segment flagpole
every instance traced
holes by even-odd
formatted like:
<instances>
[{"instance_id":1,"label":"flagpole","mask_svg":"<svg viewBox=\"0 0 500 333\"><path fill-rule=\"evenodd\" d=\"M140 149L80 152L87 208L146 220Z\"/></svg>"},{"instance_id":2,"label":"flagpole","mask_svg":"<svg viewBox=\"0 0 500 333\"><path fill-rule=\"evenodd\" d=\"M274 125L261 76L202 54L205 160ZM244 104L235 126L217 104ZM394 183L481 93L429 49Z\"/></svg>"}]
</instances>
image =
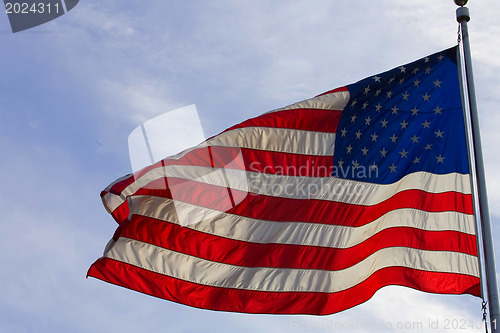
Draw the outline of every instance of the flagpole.
<instances>
[{"instance_id":1,"label":"flagpole","mask_svg":"<svg viewBox=\"0 0 500 333\"><path fill-rule=\"evenodd\" d=\"M497 330L497 325L500 325L500 307L495 264L495 258L487 196L486 184L479 127L479 123L474 84L470 46L467 22L470 20L469 9L463 6L469 1L465 0L454 0L459 7L456 12L457 20L460 24L466 75L466 85L468 97L471 123L473 152L476 171L476 177L479 205L479 216L481 224L485 261L486 281L490 319L490 326L493 333L500 332L500 329Z\"/></svg>"}]
</instances>

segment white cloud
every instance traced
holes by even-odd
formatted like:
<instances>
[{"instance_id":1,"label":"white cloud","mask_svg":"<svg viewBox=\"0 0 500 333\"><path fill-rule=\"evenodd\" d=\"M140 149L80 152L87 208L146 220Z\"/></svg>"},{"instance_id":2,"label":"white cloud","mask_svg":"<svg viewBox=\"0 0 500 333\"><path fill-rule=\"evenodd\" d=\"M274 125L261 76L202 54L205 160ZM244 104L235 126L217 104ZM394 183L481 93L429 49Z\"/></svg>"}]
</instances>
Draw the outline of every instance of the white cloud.
<instances>
[{"instance_id":1,"label":"white cloud","mask_svg":"<svg viewBox=\"0 0 500 333\"><path fill-rule=\"evenodd\" d=\"M114 101L106 106L111 117L120 117L122 121L127 120L132 124L138 125L156 116L165 112L170 111L180 106L177 102L173 102L169 101L167 96L171 94L168 88L163 80L153 79L144 79L132 78L126 81L120 80L120 81L105 79L98 83L102 94L108 99Z\"/></svg>"}]
</instances>

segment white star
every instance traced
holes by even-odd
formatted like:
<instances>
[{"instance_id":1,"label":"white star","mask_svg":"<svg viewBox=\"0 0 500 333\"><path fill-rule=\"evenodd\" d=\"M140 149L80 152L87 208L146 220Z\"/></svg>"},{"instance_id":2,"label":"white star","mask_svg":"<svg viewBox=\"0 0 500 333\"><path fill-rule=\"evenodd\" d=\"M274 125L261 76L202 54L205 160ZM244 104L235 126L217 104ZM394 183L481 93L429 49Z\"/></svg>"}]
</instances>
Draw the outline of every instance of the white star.
<instances>
[{"instance_id":1,"label":"white star","mask_svg":"<svg viewBox=\"0 0 500 333\"><path fill-rule=\"evenodd\" d=\"M399 137L394 136L396 135L394 133L392 137L390 137L390 138L393 143L395 143L398 138Z\"/></svg>"},{"instance_id":2,"label":"white star","mask_svg":"<svg viewBox=\"0 0 500 333\"><path fill-rule=\"evenodd\" d=\"M396 172L396 168L398 167L394 165L394 163L390 166L389 167L390 171L391 169L390 173L394 172L395 174Z\"/></svg>"},{"instance_id":3,"label":"white star","mask_svg":"<svg viewBox=\"0 0 500 333\"><path fill-rule=\"evenodd\" d=\"M401 158L407 158L407 156L408 152L404 149L400 152L398 153L401 154Z\"/></svg>"},{"instance_id":4,"label":"white star","mask_svg":"<svg viewBox=\"0 0 500 333\"><path fill-rule=\"evenodd\" d=\"M380 137L375 133L371 135L372 138L372 142L376 142L378 137Z\"/></svg>"},{"instance_id":5,"label":"white star","mask_svg":"<svg viewBox=\"0 0 500 333\"><path fill-rule=\"evenodd\" d=\"M408 101L408 99L409 95L406 91L403 95L402 93L403 99L404 100Z\"/></svg>"},{"instance_id":6,"label":"white star","mask_svg":"<svg viewBox=\"0 0 500 333\"><path fill-rule=\"evenodd\" d=\"M381 77L375 76L372 78L376 81L374 82L380 82Z\"/></svg>"},{"instance_id":7,"label":"white star","mask_svg":"<svg viewBox=\"0 0 500 333\"><path fill-rule=\"evenodd\" d=\"M430 150L432 148L432 144L427 144L426 147L423 148L426 150Z\"/></svg>"},{"instance_id":8,"label":"white star","mask_svg":"<svg viewBox=\"0 0 500 333\"><path fill-rule=\"evenodd\" d=\"M370 90L371 90L369 86L368 85L365 89L364 93L365 93L366 96Z\"/></svg>"},{"instance_id":9,"label":"white star","mask_svg":"<svg viewBox=\"0 0 500 333\"><path fill-rule=\"evenodd\" d=\"M424 60L425 58L425 63L428 63L430 59L428 58L430 57L425 57Z\"/></svg>"},{"instance_id":10,"label":"white star","mask_svg":"<svg viewBox=\"0 0 500 333\"><path fill-rule=\"evenodd\" d=\"M347 154L350 154L353 148L351 145L349 145L345 148L347 149Z\"/></svg>"},{"instance_id":11,"label":"white star","mask_svg":"<svg viewBox=\"0 0 500 333\"><path fill-rule=\"evenodd\" d=\"M351 122L355 123L354 122L356 121L357 117L356 115L352 115L351 118Z\"/></svg>"},{"instance_id":12,"label":"white star","mask_svg":"<svg viewBox=\"0 0 500 333\"><path fill-rule=\"evenodd\" d=\"M391 77L393 78L390 78L388 82L389 84L395 81L395 77Z\"/></svg>"},{"instance_id":13,"label":"white star","mask_svg":"<svg viewBox=\"0 0 500 333\"><path fill-rule=\"evenodd\" d=\"M351 104L351 106L353 106L357 104L357 100L355 99Z\"/></svg>"},{"instance_id":14,"label":"white star","mask_svg":"<svg viewBox=\"0 0 500 333\"><path fill-rule=\"evenodd\" d=\"M426 74L430 74L431 70L431 67L427 67L425 70Z\"/></svg>"},{"instance_id":15,"label":"white star","mask_svg":"<svg viewBox=\"0 0 500 333\"><path fill-rule=\"evenodd\" d=\"M369 126L370 125L372 120L370 119L372 118L368 117L365 119L366 126L367 124Z\"/></svg>"},{"instance_id":16,"label":"white star","mask_svg":"<svg viewBox=\"0 0 500 333\"><path fill-rule=\"evenodd\" d=\"M444 58L443 54L442 56L441 54L438 58L439 61L442 61Z\"/></svg>"},{"instance_id":17,"label":"white star","mask_svg":"<svg viewBox=\"0 0 500 333\"><path fill-rule=\"evenodd\" d=\"M377 112L381 112L380 111L382 107L382 106L379 102L375 107Z\"/></svg>"},{"instance_id":18,"label":"white star","mask_svg":"<svg viewBox=\"0 0 500 333\"><path fill-rule=\"evenodd\" d=\"M411 138L413 144L414 143L418 143L419 141L417 140L420 138L415 135Z\"/></svg>"},{"instance_id":19,"label":"white star","mask_svg":"<svg viewBox=\"0 0 500 333\"><path fill-rule=\"evenodd\" d=\"M441 155L437 156L436 155L437 163L443 163L444 165L444 161L445 157L444 157L440 154Z\"/></svg>"},{"instance_id":20,"label":"white star","mask_svg":"<svg viewBox=\"0 0 500 333\"><path fill-rule=\"evenodd\" d=\"M421 97L425 100L423 101L429 102L429 100L431 96L432 95L428 95L427 93Z\"/></svg>"},{"instance_id":21,"label":"white star","mask_svg":"<svg viewBox=\"0 0 500 333\"><path fill-rule=\"evenodd\" d=\"M432 82L436 85L434 86L437 87L441 88L441 85L442 81L439 81L437 78L436 81Z\"/></svg>"},{"instance_id":22,"label":"white star","mask_svg":"<svg viewBox=\"0 0 500 333\"><path fill-rule=\"evenodd\" d=\"M387 149L386 151L384 147L380 152L382 157L386 157L387 151Z\"/></svg>"},{"instance_id":23,"label":"white star","mask_svg":"<svg viewBox=\"0 0 500 333\"><path fill-rule=\"evenodd\" d=\"M366 103L363 103L363 107L362 108L363 110L366 109L369 103L368 102L364 102Z\"/></svg>"},{"instance_id":24,"label":"white star","mask_svg":"<svg viewBox=\"0 0 500 333\"><path fill-rule=\"evenodd\" d=\"M445 133L440 130L439 129L436 133L435 131L436 137L436 138L440 137L443 138L443 134Z\"/></svg>"},{"instance_id":25,"label":"white star","mask_svg":"<svg viewBox=\"0 0 500 333\"><path fill-rule=\"evenodd\" d=\"M388 91L387 94L387 98L391 98L393 93L391 92L393 91Z\"/></svg>"},{"instance_id":26,"label":"white star","mask_svg":"<svg viewBox=\"0 0 500 333\"><path fill-rule=\"evenodd\" d=\"M404 82L404 78L401 78L399 82L399 83L401 86Z\"/></svg>"},{"instance_id":27,"label":"white star","mask_svg":"<svg viewBox=\"0 0 500 333\"><path fill-rule=\"evenodd\" d=\"M401 73L405 73L406 69L404 66L400 66L399 68L401 71Z\"/></svg>"},{"instance_id":28,"label":"white star","mask_svg":"<svg viewBox=\"0 0 500 333\"><path fill-rule=\"evenodd\" d=\"M377 169L378 167L375 163L374 161L372 165L370 165L370 170L372 170L372 171Z\"/></svg>"},{"instance_id":29,"label":"white star","mask_svg":"<svg viewBox=\"0 0 500 333\"><path fill-rule=\"evenodd\" d=\"M355 134L358 140L359 138L360 140L362 133L359 129Z\"/></svg>"},{"instance_id":30,"label":"white star","mask_svg":"<svg viewBox=\"0 0 500 333\"><path fill-rule=\"evenodd\" d=\"M375 96L377 96L378 97L381 92L381 89L378 89L375 94Z\"/></svg>"},{"instance_id":31,"label":"white star","mask_svg":"<svg viewBox=\"0 0 500 333\"><path fill-rule=\"evenodd\" d=\"M418 79L414 81L414 86L417 87L418 87L421 82L422 81L419 81Z\"/></svg>"},{"instance_id":32,"label":"white star","mask_svg":"<svg viewBox=\"0 0 500 333\"><path fill-rule=\"evenodd\" d=\"M412 73L415 74L418 72L419 68L417 66L413 71Z\"/></svg>"},{"instance_id":33,"label":"white star","mask_svg":"<svg viewBox=\"0 0 500 333\"><path fill-rule=\"evenodd\" d=\"M414 164L420 163L421 158L416 157L413 161L413 165Z\"/></svg>"},{"instance_id":34,"label":"white star","mask_svg":"<svg viewBox=\"0 0 500 333\"><path fill-rule=\"evenodd\" d=\"M443 109L438 106L432 111L435 111L435 114L441 114Z\"/></svg>"},{"instance_id":35,"label":"white star","mask_svg":"<svg viewBox=\"0 0 500 333\"><path fill-rule=\"evenodd\" d=\"M341 137L345 137L347 133L347 131L345 128L341 130L342 135L341 136Z\"/></svg>"},{"instance_id":36,"label":"white star","mask_svg":"<svg viewBox=\"0 0 500 333\"><path fill-rule=\"evenodd\" d=\"M402 126L402 129L406 129L408 124L404 119L404 121L399 124Z\"/></svg>"},{"instance_id":37,"label":"white star","mask_svg":"<svg viewBox=\"0 0 500 333\"><path fill-rule=\"evenodd\" d=\"M356 161L353 161L352 163L354 167L354 169L358 169L359 165L360 164Z\"/></svg>"},{"instance_id":38,"label":"white star","mask_svg":"<svg viewBox=\"0 0 500 333\"><path fill-rule=\"evenodd\" d=\"M342 167L342 166L344 163L345 162L341 160L339 162L338 160L338 165L341 169Z\"/></svg>"},{"instance_id":39,"label":"white star","mask_svg":"<svg viewBox=\"0 0 500 333\"><path fill-rule=\"evenodd\" d=\"M365 147L362 149L361 150L363 154L363 156L367 156L369 150Z\"/></svg>"},{"instance_id":40,"label":"white star","mask_svg":"<svg viewBox=\"0 0 500 333\"><path fill-rule=\"evenodd\" d=\"M419 111L419 109L415 107L412 109L411 110L413 116L417 116Z\"/></svg>"},{"instance_id":41,"label":"white star","mask_svg":"<svg viewBox=\"0 0 500 333\"><path fill-rule=\"evenodd\" d=\"M388 120L387 122L385 118L382 122L381 120L382 126L382 127L386 128L388 123Z\"/></svg>"},{"instance_id":42,"label":"white star","mask_svg":"<svg viewBox=\"0 0 500 333\"><path fill-rule=\"evenodd\" d=\"M430 124L432 124L426 120L423 124L422 122L423 128L430 128Z\"/></svg>"},{"instance_id":43,"label":"white star","mask_svg":"<svg viewBox=\"0 0 500 333\"><path fill-rule=\"evenodd\" d=\"M393 108L390 109L393 111L392 114L397 114L399 109L398 109L396 105L395 104Z\"/></svg>"}]
</instances>

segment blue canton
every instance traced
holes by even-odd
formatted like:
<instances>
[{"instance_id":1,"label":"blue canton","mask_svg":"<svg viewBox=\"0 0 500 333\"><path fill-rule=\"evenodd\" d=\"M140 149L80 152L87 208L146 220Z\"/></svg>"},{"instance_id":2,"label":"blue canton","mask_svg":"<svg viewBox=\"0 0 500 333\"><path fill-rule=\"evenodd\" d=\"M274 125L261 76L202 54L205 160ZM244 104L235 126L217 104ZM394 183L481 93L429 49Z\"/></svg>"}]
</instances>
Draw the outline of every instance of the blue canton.
<instances>
[{"instance_id":1,"label":"blue canton","mask_svg":"<svg viewBox=\"0 0 500 333\"><path fill-rule=\"evenodd\" d=\"M334 176L349 179L382 184L392 183L411 173L424 171L436 174L458 173L465 174L469 173L466 138L457 62L457 46L392 70L367 78L347 87L350 93L350 101L344 110L337 128L334 157Z\"/></svg>"}]
</instances>

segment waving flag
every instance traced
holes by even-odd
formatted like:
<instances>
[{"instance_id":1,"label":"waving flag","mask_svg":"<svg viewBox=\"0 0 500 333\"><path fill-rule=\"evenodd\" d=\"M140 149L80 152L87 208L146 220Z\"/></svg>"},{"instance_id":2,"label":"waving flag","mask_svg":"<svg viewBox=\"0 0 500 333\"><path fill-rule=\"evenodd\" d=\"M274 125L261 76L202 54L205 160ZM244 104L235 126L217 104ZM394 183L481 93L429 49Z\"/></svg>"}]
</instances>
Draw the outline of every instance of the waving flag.
<instances>
[{"instance_id":1,"label":"waving flag","mask_svg":"<svg viewBox=\"0 0 500 333\"><path fill-rule=\"evenodd\" d=\"M383 73L246 121L229 129L199 145L114 182L101 193L104 204L119 225L103 256L91 266L88 275L108 282L172 301L207 309L255 313L329 314L344 310L366 301L382 286L399 285L435 293L480 295L479 274L468 159L455 47Z\"/></svg>"}]
</instances>

